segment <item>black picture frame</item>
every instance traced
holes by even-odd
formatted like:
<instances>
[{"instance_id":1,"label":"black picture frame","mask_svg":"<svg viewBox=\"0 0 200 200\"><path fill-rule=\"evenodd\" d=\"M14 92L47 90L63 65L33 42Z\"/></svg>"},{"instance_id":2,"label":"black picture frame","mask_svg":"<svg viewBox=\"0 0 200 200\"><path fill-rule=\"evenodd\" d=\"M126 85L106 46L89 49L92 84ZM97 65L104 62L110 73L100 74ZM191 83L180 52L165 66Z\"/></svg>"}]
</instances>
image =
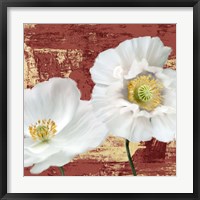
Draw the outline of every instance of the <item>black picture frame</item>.
<instances>
[{"instance_id":1,"label":"black picture frame","mask_svg":"<svg viewBox=\"0 0 200 200\"><path fill-rule=\"evenodd\" d=\"M138 200L147 199L151 200L156 199L163 199L168 200L177 199L185 199L189 200L196 199L200 199L200 183L199 185L200 177L200 142L199 129L200 125L199 120L199 99L200 80L199 82L200 72L199 68L200 66L200 13L200 0L124 0L71 0L0 0L0 6L1 12L0 21L1 19L0 28L0 36L1 40L0 51L0 96L1 94L0 103L0 199L12 199L16 200L27 199L29 200L36 199L40 200L45 199L69 199L67 200L83 199L134 199ZM108 193L104 194L88 193L83 194L77 193L58 193L60 194L40 193L7 193L7 8L10 7L193 7L193 82L195 98L193 98L193 131L193 184L193 193L169 193L165 194L161 193L143 193L114 194Z\"/></svg>"}]
</instances>

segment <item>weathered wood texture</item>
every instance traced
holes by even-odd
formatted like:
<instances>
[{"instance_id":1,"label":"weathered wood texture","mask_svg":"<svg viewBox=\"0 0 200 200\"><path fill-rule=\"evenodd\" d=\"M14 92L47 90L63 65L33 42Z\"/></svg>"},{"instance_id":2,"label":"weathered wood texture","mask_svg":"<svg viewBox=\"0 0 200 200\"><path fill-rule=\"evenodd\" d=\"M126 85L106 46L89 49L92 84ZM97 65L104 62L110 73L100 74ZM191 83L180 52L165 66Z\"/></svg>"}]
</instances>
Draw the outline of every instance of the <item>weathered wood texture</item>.
<instances>
[{"instance_id":1,"label":"weathered wood texture","mask_svg":"<svg viewBox=\"0 0 200 200\"><path fill-rule=\"evenodd\" d=\"M99 53L107 49L115 47L121 42L134 37L145 36L159 36L165 45L172 47L173 50L165 67L170 67L176 70L176 25L172 24L107 24L106 25L86 24L25 24L24 27L24 87L29 88L42 81L47 80L52 77L70 77L76 81L82 94L81 98L88 101L91 97L91 94L94 84L91 79L89 71L93 64L95 59ZM71 162L64 166L66 175L73 176L114 176L131 175L131 170L128 163L123 139L110 136L101 147L87 153L78 156ZM131 144L131 150L138 175L145 176L171 176L176 175L176 146L175 142L168 144L154 140L145 143L137 144ZM44 176L51 176L60 175L57 168L52 167L39 175ZM25 176L30 176L29 168L24 168Z\"/></svg>"}]
</instances>

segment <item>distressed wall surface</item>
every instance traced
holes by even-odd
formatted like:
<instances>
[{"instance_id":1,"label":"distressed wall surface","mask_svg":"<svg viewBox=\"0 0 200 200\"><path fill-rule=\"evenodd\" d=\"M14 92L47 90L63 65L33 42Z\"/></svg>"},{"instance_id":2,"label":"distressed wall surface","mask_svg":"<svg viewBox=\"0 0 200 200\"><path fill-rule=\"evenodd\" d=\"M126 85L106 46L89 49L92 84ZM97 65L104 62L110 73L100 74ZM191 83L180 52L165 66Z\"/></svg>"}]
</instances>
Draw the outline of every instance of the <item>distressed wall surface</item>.
<instances>
[{"instance_id":1,"label":"distressed wall surface","mask_svg":"<svg viewBox=\"0 0 200 200\"><path fill-rule=\"evenodd\" d=\"M94 84L91 79L89 71L93 64L95 59L99 53L107 49L115 47L121 42L134 37L145 36L156 36L160 37L164 44L171 47L173 50L165 66L176 69L176 25L170 24L145 24L141 25L137 24L100 24L24 24L24 88L30 88L39 82L45 81L52 77L70 77L76 81L82 94L81 98L88 101L91 97L91 94ZM71 162L64 166L66 175L73 176L114 176L131 175L131 170L128 163L123 139L110 136L101 147L94 150L78 156ZM152 141L138 144L131 143L131 150L138 175L145 176L169 176L176 175L176 143L174 142L168 144L156 141L154 138ZM50 176L61 175L55 166L38 175L43 176ZM29 171L29 168L25 168L24 171L25 176L32 176Z\"/></svg>"}]
</instances>

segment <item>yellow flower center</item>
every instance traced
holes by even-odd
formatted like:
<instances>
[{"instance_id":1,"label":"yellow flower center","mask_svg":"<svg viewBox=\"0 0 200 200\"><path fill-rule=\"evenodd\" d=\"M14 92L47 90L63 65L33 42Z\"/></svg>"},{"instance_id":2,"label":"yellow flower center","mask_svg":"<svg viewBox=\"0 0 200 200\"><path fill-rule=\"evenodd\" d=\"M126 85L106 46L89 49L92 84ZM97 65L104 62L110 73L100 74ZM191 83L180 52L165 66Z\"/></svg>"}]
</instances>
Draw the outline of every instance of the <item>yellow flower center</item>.
<instances>
[{"instance_id":1,"label":"yellow flower center","mask_svg":"<svg viewBox=\"0 0 200 200\"><path fill-rule=\"evenodd\" d=\"M56 131L57 132L56 128L57 128L56 124L53 120L49 119L48 120L44 119L42 120L38 120L34 125L30 125L29 127L29 131L33 140L39 140L43 142L47 142L54 136L55 136Z\"/></svg>"},{"instance_id":2,"label":"yellow flower center","mask_svg":"<svg viewBox=\"0 0 200 200\"><path fill-rule=\"evenodd\" d=\"M141 75L132 80L128 82L128 99L130 102L138 104L140 108L145 110L150 111L154 110L157 106L161 105L162 100L162 96L161 94L163 87L163 86L160 81L159 81L150 75Z\"/></svg>"}]
</instances>

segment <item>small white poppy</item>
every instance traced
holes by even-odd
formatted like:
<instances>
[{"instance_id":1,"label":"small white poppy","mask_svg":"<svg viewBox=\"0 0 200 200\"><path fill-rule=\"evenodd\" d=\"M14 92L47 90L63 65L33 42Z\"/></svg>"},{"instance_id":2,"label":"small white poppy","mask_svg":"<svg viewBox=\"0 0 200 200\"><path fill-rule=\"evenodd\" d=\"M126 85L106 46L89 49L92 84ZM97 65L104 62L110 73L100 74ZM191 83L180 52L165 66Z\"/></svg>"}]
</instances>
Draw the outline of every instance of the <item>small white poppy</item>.
<instances>
[{"instance_id":1,"label":"small white poppy","mask_svg":"<svg viewBox=\"0 0 200 200\"><path fill-rule=\"evenodd\" d=\"M164 69L163 66L167 60L172 48L164 46L161 40L157 37L140 37L122 42L116 48L107 50L99 54L95 61L94 65L90 70L95 86L92 95L92 101L97 114L107 125L112 134L125 138L133 142L147 141L154 137L159 140L165 142L171 141L175 138L176 128L176 71L171 69Z\"/></svg>"},{"instance_id":2,"label":"small white poppy","mask_svg":"<svg viewBox=\"0 0 200 200\"><path fill-rule=\"evenodd\" d=\"M104 140L107 134L107 128L95 117L90 101L80 101L80 93L76 86L75 82L73 80L64 78L53 78L48 81L40 83L31 89L25 89L24 94L24 130L25 134L24 141L24 167L33 166L30 173L38 174L52 166L56 166L60 167L71 161L75 156L79 154L95 148Z\"/></svg>"}]
</instances>

